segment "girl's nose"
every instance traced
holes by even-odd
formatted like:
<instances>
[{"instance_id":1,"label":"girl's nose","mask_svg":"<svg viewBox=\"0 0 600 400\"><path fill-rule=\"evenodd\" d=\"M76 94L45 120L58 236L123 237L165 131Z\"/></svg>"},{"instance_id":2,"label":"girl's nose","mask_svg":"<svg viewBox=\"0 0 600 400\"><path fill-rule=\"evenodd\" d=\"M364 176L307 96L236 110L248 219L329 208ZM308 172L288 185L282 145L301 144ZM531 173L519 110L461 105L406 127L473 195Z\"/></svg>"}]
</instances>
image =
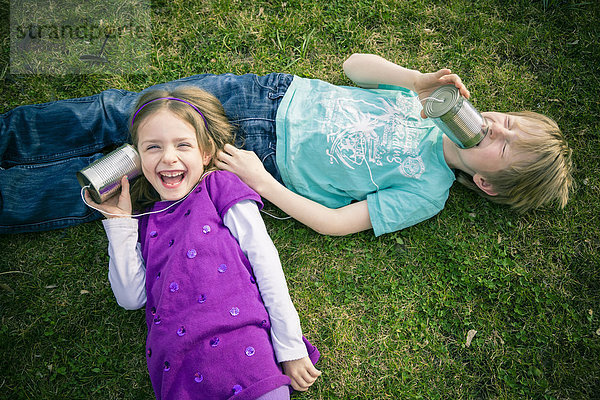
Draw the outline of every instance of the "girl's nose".
<instances>
[{"instance_id":1,"label":"girl's nose","mask_svg":"<svg viewBox=\"0 0 600 400\"><path fill-rule=\"evenodd\" d=\"M162 157L162 161L167 164L171 164L177 161L177 158L176 153L173 148L167 147L164 152Z\"/></svg>"}]
</instances>

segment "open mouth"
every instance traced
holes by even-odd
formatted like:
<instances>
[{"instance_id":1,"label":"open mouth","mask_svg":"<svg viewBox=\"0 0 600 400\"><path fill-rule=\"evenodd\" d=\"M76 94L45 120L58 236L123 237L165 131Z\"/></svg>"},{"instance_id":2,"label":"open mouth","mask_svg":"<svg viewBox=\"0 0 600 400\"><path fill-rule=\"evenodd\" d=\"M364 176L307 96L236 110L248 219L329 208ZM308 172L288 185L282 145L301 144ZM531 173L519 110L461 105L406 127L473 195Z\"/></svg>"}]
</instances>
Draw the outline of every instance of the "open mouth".
<instances>
[{"instance_id":1,"label":"open mouth","mask_svg":"<svg viewBox=\"0 0 600 400\"><path fill-rule=\"evenodd\" d=\"M177 186L183 180L185 176L185 172L183 171L174 171L172 172L168 171L164 171L159 173L159 175L164 185L168 187Z\"/></svg>"}]
</instances>

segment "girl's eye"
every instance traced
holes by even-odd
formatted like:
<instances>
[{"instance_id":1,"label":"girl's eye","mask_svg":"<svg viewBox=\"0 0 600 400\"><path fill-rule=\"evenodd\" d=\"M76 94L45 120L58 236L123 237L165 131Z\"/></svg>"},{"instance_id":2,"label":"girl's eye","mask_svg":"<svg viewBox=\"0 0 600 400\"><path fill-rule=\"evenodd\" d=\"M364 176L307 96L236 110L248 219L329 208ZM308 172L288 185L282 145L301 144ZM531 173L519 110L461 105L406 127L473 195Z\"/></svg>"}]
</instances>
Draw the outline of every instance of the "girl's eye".
<instances>
[{"instance_id":1,"label":"girl's eye","mask_svg":"<svg viewBox=\"0 0 600 400\"><path fill-rule=\"evenodd\" d=\"M147 150L157 149L159 147L156 145L149 145L146 147L146 151Z\"/></svg>"},{"instance_id":2,"label":"girl's eye","mask_svg":"<svg viewBox=\"0 0 600 400\"><path fill-rule=\"evenodd\" d=\"M183 142L185 143L181 143L180 142L179 147L191 147L191 144L187 143Z\"/></svg>"}]
</instances>

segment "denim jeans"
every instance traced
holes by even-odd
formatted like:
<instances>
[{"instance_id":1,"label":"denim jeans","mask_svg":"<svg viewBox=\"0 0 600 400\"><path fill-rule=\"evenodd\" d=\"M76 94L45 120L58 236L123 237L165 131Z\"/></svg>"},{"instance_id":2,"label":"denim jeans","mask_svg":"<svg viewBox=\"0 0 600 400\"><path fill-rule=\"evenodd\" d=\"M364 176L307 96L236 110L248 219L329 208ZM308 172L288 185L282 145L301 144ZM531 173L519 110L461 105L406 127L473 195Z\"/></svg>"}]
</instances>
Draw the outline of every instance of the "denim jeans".
<instances>
[{"instance_id":1,"label":"denim jeans","mask_svg":"<svg viewBox=\"0 0 600 400\"><path fill-rule=\"evenodd\" d=\"M140 93L111 89L92 96L18 107L2 115L0 119L0 233L19 233L63 228L99 218L100 214L90 209L82 202L76 172L102 156L105 152L127 141L129 136L127 122ZM275 118L281 100L293 78L292 75L274 73L264 76L249 74L238 76L232 74L216 75L198 75L150 87L143 92L153 89L170 89L180 85L189 85L201 88L215 95L222 103L229 119L238 128L236 144L256 152L272 175L281 180L275 161L275 147L276 143Z\"/></svg>"}]
</instances>

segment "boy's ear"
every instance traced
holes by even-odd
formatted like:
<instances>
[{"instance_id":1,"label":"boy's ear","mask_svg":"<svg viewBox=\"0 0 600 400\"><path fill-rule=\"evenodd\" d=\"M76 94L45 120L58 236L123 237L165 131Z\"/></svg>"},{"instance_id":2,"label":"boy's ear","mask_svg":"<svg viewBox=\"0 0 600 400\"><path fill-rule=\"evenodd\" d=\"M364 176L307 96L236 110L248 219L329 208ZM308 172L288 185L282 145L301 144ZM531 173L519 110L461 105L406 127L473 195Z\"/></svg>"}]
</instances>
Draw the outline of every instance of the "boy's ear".
<instances>
[{"instance_id":1,"label":"boy's ear","mask_svg":"<svg viewBox=\"0 0 600 400\"><path fill-rule=\"evenodd\" d=\"M492 185L482 176L478 173L476 173L473 177L474 182L482 191L491 196L495 196L499 193L493 190Z\"/></svg>"}]
</instances>

